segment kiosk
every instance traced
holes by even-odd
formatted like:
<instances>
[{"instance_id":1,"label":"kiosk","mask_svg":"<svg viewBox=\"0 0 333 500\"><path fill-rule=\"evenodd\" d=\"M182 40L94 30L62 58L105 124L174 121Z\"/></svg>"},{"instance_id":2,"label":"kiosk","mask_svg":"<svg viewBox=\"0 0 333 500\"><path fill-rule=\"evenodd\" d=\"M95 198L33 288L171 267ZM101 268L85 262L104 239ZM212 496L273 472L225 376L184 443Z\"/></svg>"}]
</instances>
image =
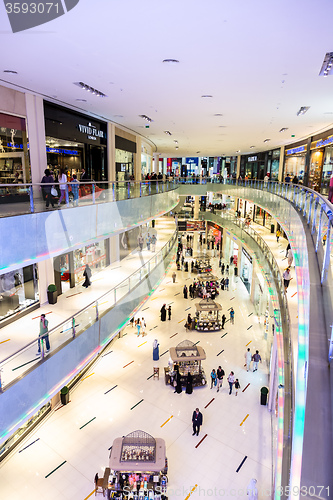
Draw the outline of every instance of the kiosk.
<instances>
[{"instance_id":1,"label":"kiosk","mask_svg":"<svg viewBox=\"0 0 333 500\"><path fill-rule=\"evenodd\" d=\"M206 355L203 348L194 344L192 341L186 340L173 347L170 348L170 357L173 363L173 367L164 367L165 375L165 383L168 384L173 385L175 372L174 368L177 364L180 373L182 386L186 386L186 380L188 372L190 372L193 378L193 386L204 386L207 382L206 376L202 367L201 366L201 361L206 359Z\"/></svg>"},{"instance_id":2,"label":"kiosk","mask_svg":"<svg viewBox=\"0 0 333 500\"><path fill-rule=\"evenodd\" d=\"M108 490L108 498L126 498L136 500L143 500L146 498L157 500L161 500L162 496L167 499L166 493L167 485L167 474L168 466L167 462L165 441L160 438L154 438L144 431L138 430L123 437L116 438L113 443L110 454L109 465L112 472Z\"/></svg>"},{"instance_id":3,"label":"kiosk","mask_svg":"<svg viewBox=\"0 0 333 500\"><path fill-rule=\"evenodd\" d=\"M195 328L199 331L219 331L222 329L222 325L219 319L219 312L222 311L222 306L218 303L208 298L209 299L204 299L199 302L195 304L196 310L196 323Z\"/></svg>"}]
</instances>

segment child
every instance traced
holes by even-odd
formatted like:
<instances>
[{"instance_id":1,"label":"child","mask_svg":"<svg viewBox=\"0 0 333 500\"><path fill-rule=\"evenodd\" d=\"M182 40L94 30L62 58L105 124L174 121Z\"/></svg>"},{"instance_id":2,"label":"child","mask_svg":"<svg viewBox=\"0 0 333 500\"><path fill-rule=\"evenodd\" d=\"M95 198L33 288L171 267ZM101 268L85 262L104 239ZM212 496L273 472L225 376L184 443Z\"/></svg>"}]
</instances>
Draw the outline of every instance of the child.
<instances>
[{"instance_id":1,"label":"child","mask_svg":"<svg viewBox=\"0 0 333 500\"><path fill-rule=\"evenodd\" d=\"M240 388L240 384L238 379L236 379L234 385L236 391L235 394L237 396L238 391Z\"/></svg>"},{"instance_id":2,"label":"child","mask_svg":"<svg viewBox=\"0 0 333 500\"><path fill-rule=\"evenodd\" d=\"M277 228L276 235L277 243L279 243L279 239L281 235L281 231L278 229Z\"/></svg>"},{"instance_id":3,"label":"child","mask_svg":"<svg viewBox=\"0 0 333 500\"><path fill-rule=\"evenodd\" d=\"M79 180L78 182L77 177L74 173L71 183L71 187L73 196L73 206L78 206L79 192Z\"/></svg>"}]
</instances>

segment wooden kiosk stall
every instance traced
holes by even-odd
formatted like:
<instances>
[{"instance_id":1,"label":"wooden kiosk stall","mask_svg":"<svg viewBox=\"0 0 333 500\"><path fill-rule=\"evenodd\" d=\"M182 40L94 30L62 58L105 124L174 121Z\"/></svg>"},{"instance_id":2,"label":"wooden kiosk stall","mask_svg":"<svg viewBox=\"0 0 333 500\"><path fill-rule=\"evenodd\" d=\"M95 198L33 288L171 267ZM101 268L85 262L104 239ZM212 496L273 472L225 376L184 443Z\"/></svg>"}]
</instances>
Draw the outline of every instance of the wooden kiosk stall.
<instances>
[{"instance_id":1,"label":"wooden kiosk stall","mask_svg":"<svg viewBox=\"0 0 333 500\"><path fill-rule=\"evenodd\" d=\"M150 499L159 500L163 499L167 500L166 492L167 486L167 475L168 466L167 462L165 441L160 438L155 438L143 431L137 430L123 437L116 438L113 443L111 450L109 462L109 467L113 471L112 480L109 485L108 494L108 498L115 498L133 500L141 500Z\"/></svg>"},{"instance_id":2,"label":"wooden kiosk stall","mask_svg":"<svg viewBox=\"0 0 333 500\"><path fill-rule=\"evenodd\" d=\"M219 317L219 313L222 309L221 305L209 298L208 299L204 299L199 302L195 304L196 310L196 323L195 327L197 331L219 331L223 328Z\"/></svg>"},{"instance_id":3,"label":"wooden kiosk stall","mask_svg":"<svg viewBox=\"0 0 333 500\"><path fill-rule=\"evenodd\" d=\"M193 378L193 386L204 386L207 382L206 375L201 365L201 361L206 359L206 355L203 348L194 344L192 341L186 340L180 343L175 347L170 347L170 357L173 363L173 367L164 367L165 375L165 383L168 384L173 385L175 373L175 365L178 365L182 386L186 386L186 380L188 372L190 372Z\"/></svg>"},{"instance_id":4,"label":"wooden kiosk stall","mask_svg":"<svg viewBox=\"0 0 333 500\"><path fill-rule=\"evenodd\" d=\"M193 272L197 272L198 274L202 274L211 272L212 271L212 267L210 263L210 259L209 257L205 255L201 255L195 260L194 269L193 267Z\"/></svg>"}]
</instances>

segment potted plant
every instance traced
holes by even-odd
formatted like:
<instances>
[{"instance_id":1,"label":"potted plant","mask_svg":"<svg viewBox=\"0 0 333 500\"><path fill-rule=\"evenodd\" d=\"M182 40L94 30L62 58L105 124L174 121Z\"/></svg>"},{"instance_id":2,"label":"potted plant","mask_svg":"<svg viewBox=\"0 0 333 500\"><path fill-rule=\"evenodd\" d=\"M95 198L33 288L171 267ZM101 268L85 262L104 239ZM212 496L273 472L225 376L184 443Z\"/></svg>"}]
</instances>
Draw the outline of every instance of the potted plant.
<instances>
[{"instance_id":1,"label":"potted plant","mask_svg":"<svg viewBox=\"0 0 333 500\"><path fill-rule=\"evenodd\" d=\"M48 300L49 304L56 304L57 302L57 288L55 284L50 284L48 287L47 292Z\"/></svg>"},{"instance_id":2,"label":"potted plant","mask_svg":"<svg viewBox=\"0 0 333 500\"><path fill-rule=\"evenodd\" d=\"M69 388L66 386L65 386L61 389L60 394L61 403L64 405L68 404L69 400Z\"/></svg>"}]
</instances>

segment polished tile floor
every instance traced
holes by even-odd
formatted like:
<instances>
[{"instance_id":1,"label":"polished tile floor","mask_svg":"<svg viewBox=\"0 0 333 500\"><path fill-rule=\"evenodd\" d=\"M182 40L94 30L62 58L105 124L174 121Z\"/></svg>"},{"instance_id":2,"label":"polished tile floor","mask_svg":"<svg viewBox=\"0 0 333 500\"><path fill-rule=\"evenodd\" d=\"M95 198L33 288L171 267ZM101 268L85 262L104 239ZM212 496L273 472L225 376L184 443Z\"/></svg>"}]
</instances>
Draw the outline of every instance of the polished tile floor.
<instances>
[{"instance_id":1,"label":"polished tile floor","mask_svg":"<svg viewBox=\"0 0 333 500\"><path fill-rule=\"evenodd\" d=\"M174 264L160 286L144 305L138 315L145 318L147 325L147 336L137 338L136 329L128 325L124 330L124 336L112 344L109 354L101 358L71 393L69 405L58 409L34 432L0 468L0 484L1 498L26 500L38 498L85 500L93 491L93 481L96 471L101 475L108 464L109 451L114 439L139 429L166 440L169 463L169 496L170 500L187 499L192 488L191 500L209 496L216 498L246 498L246 487L252 477L257 478L259 490L270 488L272 483L272 428L275 424L275 415L270 414L266 407L260 405L260 387L268 385L269 360L263 354L263 362L256 373L246 372L244 365L244 354L248 344L252 351L267 352L267 345L248 293L240 279L231 275L229 291L220 292L218 300L227 316L231 305L235 310L235 324L226 323L225 331L213 333L186 332L184 325L188 312L195 313L195 300L183 299L182 288L195 276L178 270L176 283L172 283L171 275L175 268ZM238 396L228 394L226 379L222 390L218 393L208 385L196 388L191 395L174 393L173 388L165 385L163 373L168 361L168 349L186 339L197 342L204 348L207 358L202 364L208 378L211 370L221 365L228 375L232 369L242 385ZM196 406L203 412L204 422L199 436L192 436L191 415ZM172 320L161 323L159 312L164 302L172 307ZM152 344L155 338L160 342L160 361L154 362L152 356ZM155 364L160 368L160 380L151 378ZM213 259L213 271L219 276L217 259ZM258 498L269 498L263 494Z\"/></svg>"}]
</instances>

